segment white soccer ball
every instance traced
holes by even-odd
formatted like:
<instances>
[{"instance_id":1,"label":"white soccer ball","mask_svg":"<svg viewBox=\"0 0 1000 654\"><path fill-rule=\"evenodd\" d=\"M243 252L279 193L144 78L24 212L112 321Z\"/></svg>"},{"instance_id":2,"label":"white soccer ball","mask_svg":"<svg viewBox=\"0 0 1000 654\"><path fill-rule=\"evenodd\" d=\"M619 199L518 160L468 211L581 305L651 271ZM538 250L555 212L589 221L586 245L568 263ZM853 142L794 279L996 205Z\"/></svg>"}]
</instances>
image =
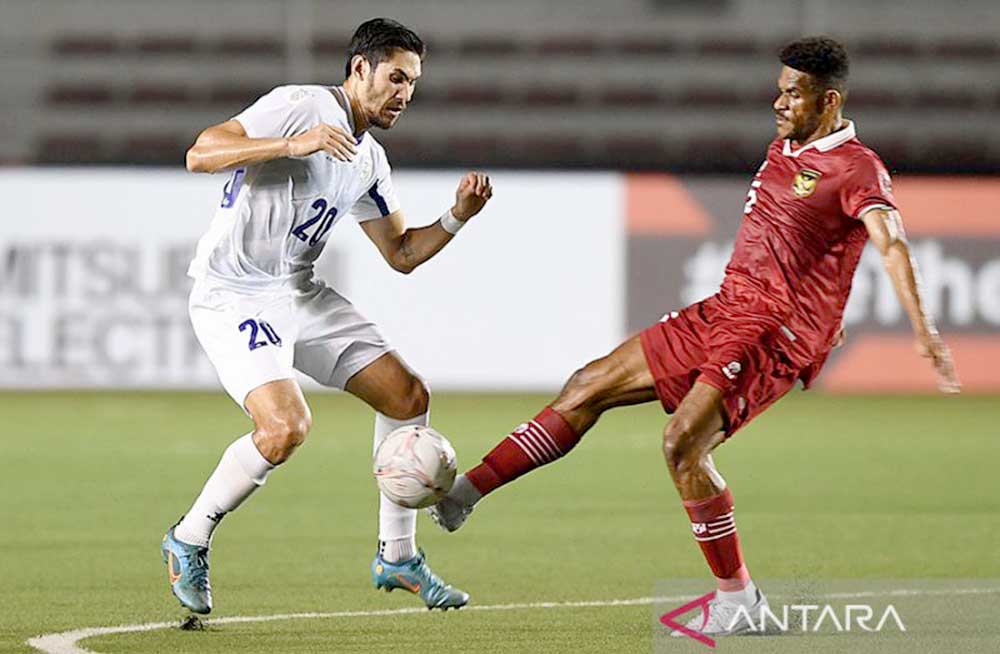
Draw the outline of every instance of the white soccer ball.
<instances>
[{"instance_id":1,"label":"white soccer ball","mask_svg":"<svg viewBox=\"0 0 1000 654\"><path fill-rule=\"evenodd\" d=\"M455 451L447 439L431 427L408 425L395 430L384 439L377 449L374 458L374 474L380 490L395 503L408 508L424 508L436 503L450 490L456 478L457 466Z\"/></svg>"}]
</instances>

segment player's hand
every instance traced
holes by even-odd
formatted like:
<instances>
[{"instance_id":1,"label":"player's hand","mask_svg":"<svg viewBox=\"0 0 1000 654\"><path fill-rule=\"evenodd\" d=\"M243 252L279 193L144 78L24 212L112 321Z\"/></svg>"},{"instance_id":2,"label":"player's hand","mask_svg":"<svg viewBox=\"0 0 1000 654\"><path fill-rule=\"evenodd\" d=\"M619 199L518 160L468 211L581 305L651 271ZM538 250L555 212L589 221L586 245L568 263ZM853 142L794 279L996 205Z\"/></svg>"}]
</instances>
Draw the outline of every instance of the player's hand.
<instances>
[{"instance_id":1,"label":"player's hand","mask_svg":"<svg viewBox=\"0 0 1000 654\"><path fill-rule=\"evenodd\" d=\"M356 153L356 142L352 135L339 127L324 123L320 123L302 134L288 139L290 157L304 157L320 151L324 151L341 161L351 161Z\"/></svg>"},{"instance_id":2,"label":"player's hand","mask_svg":"<svg viewBox=\"0 0 1000 654\"><path fill-rule=\"evenodd\" d=\"M931 360L937 375L939 391L946 393L959 393L961 387L950 351L946 344L937 332L933 331L917 339L916 346L918 353L922 356Z\"/></svg>"},{"instance_id":3,"label":"player's hand","mask_svg":"<svg viewBox=\"0 0 1000 654\"><path fill-rule=\"evenodd\" d=\"M462 179L456 192L456 202L452 209L454 217L462 221L467 220L479 213L487 202L492 196L492 187L488 176L482 173L474 172L469 172Z\"/></svg>"}]
</instances>

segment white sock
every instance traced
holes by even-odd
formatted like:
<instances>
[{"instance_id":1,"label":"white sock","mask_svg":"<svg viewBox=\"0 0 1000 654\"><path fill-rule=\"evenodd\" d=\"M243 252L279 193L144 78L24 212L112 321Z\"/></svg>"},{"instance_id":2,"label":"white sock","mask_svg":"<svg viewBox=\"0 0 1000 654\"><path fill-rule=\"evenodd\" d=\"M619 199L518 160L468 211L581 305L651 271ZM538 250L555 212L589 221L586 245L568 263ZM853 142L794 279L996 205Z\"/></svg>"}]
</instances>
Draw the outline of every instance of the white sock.
<instances>
[{"instance_id":1,"label":"white sock","mask_svg":"<svg viewBox=\"0 0 1000 654\"><path fill-rule=\"evenodd\" d=\"M183 542L204 547L209 546L214 531L225 514L236 509L260 486L264 484L269 473L275 467L262 456L253 441L252 434L247 434L233 442L224 452L218 465L206 482L200 494L175 529L174 536Z\"/></svg>"},{"instance_id":2,"label":"white sock","mask_svg":"<svg viewBox=\"0 0 1000 654\"><path fill-rule=\"evenodd\" d=\"M739 591L728 591L716 590L716 599L741 605L749 608L753 606L757 599L757 587L751 579L744 589Z\"/></svg>"},{"instance_id":3,"label":"white sock","mask_svg":"<svg viewBox=\"0 0 1000 654\"><path fill-rule=\"evenodd\" d=\"M415 536L418 510L401 507L380 492L379 517L379 553L385 561L393 563L410 559L417 555ZM373 454L384 439L394 430L405 425L418 425L427 426L429 422L429 412L406 420L397 420L376 412L373 445Z\"/></svg>"},{"instance_id":4,"label":"white sock","mask_svg":"<svg viewBox=\"0 0 1000 654\"><path fill-rule=\"evenodd\" d=\"M448 493L448 497L457 501L467 507L473 507L482 497L480 491L468 480L464 474L460 474L456 479L452 488Z\"/></svg>"},{"instance_id":5,"label":"white sock","mask_svg":"<svg viewBox=\"0 0 1000 654\"><path fill-rule=\"evenodd\" d=\"M379 547L379 553L382 560L391 563L397 563L414 558L417 554L415 539L415 535L407 538L396 539L392 540L380 540Z\"/></svg>"}]
</instances>

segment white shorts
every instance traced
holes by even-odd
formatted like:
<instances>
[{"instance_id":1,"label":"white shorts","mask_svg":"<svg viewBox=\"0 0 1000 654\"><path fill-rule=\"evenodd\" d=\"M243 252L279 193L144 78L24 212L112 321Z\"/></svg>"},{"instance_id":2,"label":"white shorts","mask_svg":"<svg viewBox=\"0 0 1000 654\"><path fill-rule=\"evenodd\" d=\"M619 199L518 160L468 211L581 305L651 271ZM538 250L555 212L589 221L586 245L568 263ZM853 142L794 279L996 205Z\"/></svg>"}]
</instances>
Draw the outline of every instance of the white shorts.
<instances>
[{"instance_id":1,"label":"white shorts","mask_svg":"<svg viewBox=\"0 0 1000 654\"><path fill-rule=\"evenodd\" d=\"M384 354L392 350L373 323L364 318L348 300L321 282L310 283L304 290L284 290L279 293L250 294L210 285L198 280L192 290L189 302L189 314L197 337L215 368L225 390L243 408L248 393L267 382L295 377L294 370L299 370L323 385L343 389L350 378Z\"/></svg>"}]
</instances>

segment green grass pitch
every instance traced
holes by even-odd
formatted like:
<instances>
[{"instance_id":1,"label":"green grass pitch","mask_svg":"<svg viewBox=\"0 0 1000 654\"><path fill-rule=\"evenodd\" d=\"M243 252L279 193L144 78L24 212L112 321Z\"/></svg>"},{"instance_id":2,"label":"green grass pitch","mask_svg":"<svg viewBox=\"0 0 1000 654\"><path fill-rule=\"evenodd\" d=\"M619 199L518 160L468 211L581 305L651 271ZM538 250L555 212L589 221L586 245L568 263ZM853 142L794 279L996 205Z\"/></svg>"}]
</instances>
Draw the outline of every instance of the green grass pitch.
<instances>
[{"instance_id":1,"label":"green grass pitch","mask_svg":"<svg viewBox=\"0 0 1000 654\"><path fill-rule=\"evenodd\" d=\"M1000 482L1000 400L996 397L844 397L795 392L722 447L715 458L736 496L738 522L751 569L757 578L859 579L923 579L1000 577ZM3 429L0 483L0 652L30 652L25 639L40 634L87 627L179 620L183 613L169 593L158 549L160 535L187 507L227 444L249 429L245 416L221 393L7 393L0 395ZM659 445L665 417L656 404L610 412L568 458L499 491L482 504L462 531L445 535L422 515L417 536L435 570L472 594L475 605L649 597L668 578L710 578L662 462ZM390 595L372 590L368 571L376 540L376 495L370 471L372 413L358 401L342 395L311 394L315 428L305 445L246 506L227 518L214 543L212 572L217 616L398 609L419 606L417 599L398 590ZM298 653L303 652L652 652L653 608L642 605L405 614L215 625L199 633L175 629L94 637L81 645L96 652ZM546 395L438 395L433 399L433 424L453 441L463 470L510 430L545 404ZM828 651L814 644L759 641L717 651ZM994 651L1000 633L995 626L965 644L973 651ZM956 644L939 651L966 651Z\"/></svg>"}]
</instances>

